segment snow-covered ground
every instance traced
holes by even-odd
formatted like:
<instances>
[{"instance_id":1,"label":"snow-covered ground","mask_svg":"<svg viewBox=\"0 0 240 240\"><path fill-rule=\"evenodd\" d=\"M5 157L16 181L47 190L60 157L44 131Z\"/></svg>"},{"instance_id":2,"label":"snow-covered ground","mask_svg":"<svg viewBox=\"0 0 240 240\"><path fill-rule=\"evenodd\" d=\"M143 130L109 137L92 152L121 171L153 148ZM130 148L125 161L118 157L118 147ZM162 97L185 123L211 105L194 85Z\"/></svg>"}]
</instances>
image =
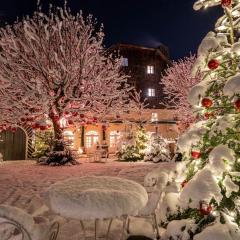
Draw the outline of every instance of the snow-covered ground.
<instances>
[{"instance_id":1,"label":"snow-covered ground","mask_svg":"<svg viewBox=\"0 0 240 240\"><path fill-rule=\"evenodd\" d=\"M68 178L82 176L116 176L133 180L143 185L144 176L152 170L162 166L169 166L171 169L172 163L161 163L157 164L147 163L123 163L119 162L101 163L84 163L78 166L52 167L36 165L34 161L16 161L14 162L5 162L0 165L0 204L5 204L18 207L33 215L43 215L50 219L54 218L56 216L48 210L41 195L51 184ZM70 240L83 239L79 221L76 220L60 218L61 225L58 240ZM143 234L147 235L152 234L151 225L140 219L134 219L129 230L134 234ZM111 240L118 239L121 232L122 223L118 220L116 220L113 225L110 237ZM93 236L93 222L86 223L88 228L87 235L94 237ZM100 226L100 236L101 232L105 232L105 225L103 222Z\"/></svg>"}]
</instances>

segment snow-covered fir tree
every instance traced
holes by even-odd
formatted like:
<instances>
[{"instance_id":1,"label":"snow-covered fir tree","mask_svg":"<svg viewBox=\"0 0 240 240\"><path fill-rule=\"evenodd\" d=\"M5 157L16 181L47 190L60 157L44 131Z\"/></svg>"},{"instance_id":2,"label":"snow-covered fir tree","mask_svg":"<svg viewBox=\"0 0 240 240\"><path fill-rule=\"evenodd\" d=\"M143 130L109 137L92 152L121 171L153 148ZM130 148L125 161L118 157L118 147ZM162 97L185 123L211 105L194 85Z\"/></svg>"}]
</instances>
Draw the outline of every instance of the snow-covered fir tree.
<instances>
[{"instance_id":1,"label":"snow-covered fir tree","mask_svg":"<svg viewBox=\"0 0 240 240\"><path fill-rule=\"evenodd\" d=\"M33 127L43 130L52 128L58 151L62 151L64 159L64 146L59 148L59 144L63 141L63 129L60 124L62 120L69 124L101 121L108 114L121 114L133 109L132 102L129 96L131 89L127 83L127 76L121 73L121 59L114 57L106 51L103 45L104 35L102 27L98 28L95 20L91 14L84 19L82 11L74 16L65 4L63 8L50 6L49 12L45 13L39 7L32 17L27 17L11 25L6 25L0 29L0 108L1 112L0 119L0 129L16 128L17 125L27 124Z\"/></svg>"},{"instance_id":2,"label":"snow-covered fir tree","mask_svg":"<svg viewBox=\"0 0 240 240\"><path fill-rule=\"evenodd\" d=\"M148 145L149 139L143 126L141 125L139 125L137 130L135 134L132 133L129 137L128 141L126 143L118 153L118 157L120 161L133 161L133 162L137 161L141 161L144 159L145 153L146 150Z\"/></svg>"},{"instance_id":3,"label":"snow-covered fir tree","mask_svg":"<svg viewBox=\"0 0 240 240\"><path fill-rule=\"evenodd\" d=\"M161 136L157 135L152 137L149 145L148 146L146 151L145 152L144 160L147 161L152 161L156 163L159 162L169 162L171 159L170 151L169 149L169 145L166 139L165 139Z\"/></svg>"},{"instance_id":4,"label":"snow-covered fir tree","mask_svg":"<svg viewBox=\"0 0 240 240\"><path fill-rule=\"evenodd\" d=\"M189 100L193 107L196 114L202 119L195 124L184 134L179 138L178 145L183 154L187 167L181 180L179 186L179 192L171 193L167 193L159 206L162 211L161 222L166 229L163 239L174 240L178 239L185 240L240 240L240 124L240 41L239 37L240 25L240 0L198 0L193 7L197 10L206 7L216 6L220 5L223 9L224 15L217 21L215 31L207 34L200 45L198 51L198 57L193 70L193 74L200 69L203 74L203 78L201 82L192 88L189 94Z\"/></svg>"}]
</instances>

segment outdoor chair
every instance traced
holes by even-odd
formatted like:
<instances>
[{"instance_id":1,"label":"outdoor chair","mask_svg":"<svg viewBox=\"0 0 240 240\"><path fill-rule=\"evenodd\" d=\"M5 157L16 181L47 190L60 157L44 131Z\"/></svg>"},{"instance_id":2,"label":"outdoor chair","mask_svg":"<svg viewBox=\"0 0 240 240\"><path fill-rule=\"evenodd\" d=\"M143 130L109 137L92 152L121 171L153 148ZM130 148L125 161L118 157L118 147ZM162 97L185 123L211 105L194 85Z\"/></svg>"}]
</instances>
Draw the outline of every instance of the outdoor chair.
<instances>
[{"instance_id":1,"label":"outdoor chair","mask_svg":"<svg viewBox=\"0 0 240 240\"><path fill-rule=\"evenodd\" d=\"M145 207L139 211L138 215L132 217L141 218L150 219L155 237L155 239L159 240L160 238L160 234L159 232L157 218L156 213L160 199L161 199L162 194L168 183L168 179L165 173L163 173L159 175L158 180L151 194ZM130 218L128 218L126 226L126 230L127 234L129 234L130 222Z\"/></svg>"},{"instance_id":2,"label":"outdoor chair","mask_svg":"<svg viewBox=\"0 0 240 240\"><path fill-rule=\"evenodd\" d=\"M3 240L17 239L18 240L56 240L58 233L59 229L59 225L56 221L50 222L46 219L42 217L33 217L21 209L12 206L4 205L0 205L0 239Z\"/></svg>"}]
</instances>

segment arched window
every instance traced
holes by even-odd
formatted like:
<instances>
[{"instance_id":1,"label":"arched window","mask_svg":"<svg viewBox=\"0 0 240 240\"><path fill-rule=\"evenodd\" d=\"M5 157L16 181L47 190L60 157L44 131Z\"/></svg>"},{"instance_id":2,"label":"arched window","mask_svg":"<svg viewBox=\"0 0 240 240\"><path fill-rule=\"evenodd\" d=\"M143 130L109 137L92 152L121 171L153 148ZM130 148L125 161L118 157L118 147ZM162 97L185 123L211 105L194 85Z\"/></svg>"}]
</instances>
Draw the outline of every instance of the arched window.
<instances>
[{"instance_id":1,"label":"arched window","mask_svg":"<svg viewBox=\"0 0 240 240\"><path fill-rule=\"evenodd\" d=\"M121 135L119 131L111 131L110 134L110 147L116 147L116 146L119 142Z\"/></svg>"},{"instance_id":2,"label":"arched window","mask_svg":"<svg viewBox=\"0 0 240 240\"><path fill-rule=\"evenodd\" d=\"M93 147L99 140L99 135L97 131L90 131L86 133L86 147L89 148Z\"/></svg>"}]
</instances>

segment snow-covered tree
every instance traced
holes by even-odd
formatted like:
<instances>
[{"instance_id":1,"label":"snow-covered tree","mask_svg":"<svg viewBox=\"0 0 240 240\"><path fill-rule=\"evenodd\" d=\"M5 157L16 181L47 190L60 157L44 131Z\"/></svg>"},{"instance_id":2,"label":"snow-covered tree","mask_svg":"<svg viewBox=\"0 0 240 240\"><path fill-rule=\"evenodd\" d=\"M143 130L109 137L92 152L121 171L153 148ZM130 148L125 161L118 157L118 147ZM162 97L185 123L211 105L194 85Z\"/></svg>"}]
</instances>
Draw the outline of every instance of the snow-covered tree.
<instances>
[{"instance_id":1,"label":"snow-covered tree","mask_svg":"<svg viewBox=\"0 0 240 240\"><path fill-rule=\"evenodd\" d=\"M156 135L158 136L153 136L151 139L150 144L149 144L145 153L144 160L147 161L152 161L156 163L159 162L169 162L171 159L169 145L166 139L165 139L161 136L160 136Z\"/></svg>"},{"instance_id":2,"label":"snow-covered tree","mask_svg":"<svg viewBox=\"0 0 240 240\"><path fill-rule=\"evenodd\" d=\"M162 78L163 89L165 96L164 104L174 109L174 113L179 123L179 130L183 131L192 123L196 120L196 116L194 116L192 112L192 108L188 100L188 94L191 88L195 85L200 82L202 75L200 71L196 71L193 75L192 70L196 57L191 55L190 57L186 57L178 61L174 61L172 65L167 69L166 69L164 74Z\"/></svg>"},{"instance_id":3,"label":"snow-covered tree","mask_svg":"<svg viewBox=\"0 0 240 240\"><path fill-rule=\"evenodd\" d=\"M121 72L121 59L114 57L106 51L103 45L104 35L102 27L97 28L96 22L91 14L85 18L81 12L74 16L65 4L63 8L50 6L48 13L44 13L40 6L32 17L27 17L11 25L7 25L0 29L0 77L1 85L0 104L1 113L0 121L2 129L17 124L22 121L30 124L35 128L42 126L43 131L49 124L45 123L49 119L54 131L55 140L63 140L63 130L60 123L63 119L72 122L79 122L86 118L93 120L102 119L108 114L127 112L133 108L132 102L129 98L130 88L127 83L127 76Z\"/></svg>"},{"instance_id":4,"label":"snow-covered tree","mask_svg":"<svg viewBox=\"0 0 240 240\"><path fill-rule=\"evenodd\" d=\"M120 161L131 161L135 162L138 161L142 161L144 158L147 147L149 140L149 139L143 126L141 125L137 127L137 130L134 135L132 132L127 142L126 143L118 153L118 157Z\"/></svg>"},{"instance_id":5,"label":"snow-covered tree","mask_svg":"<svg viewBox=\"0 0 240 240\"><path fill-rule=\"evenodd\" d=\"M240 41L239 37L240 23L240 0L197 0L194 6L197 10L203 7L221 5L224 11L224 16L217 21L215 32L209 32L200 45L198 51L198 57L193 70L196 71L200 70L203 74L203 78L201 82L193 87L189 94L189 100L195 110L203 119L196 123L181 136L178 142L178 146L187 162L187 166L184 177L179 185L180 193L167 193L160 207L165 214L161 217L163 225L165 224L167 229L163 239L208 240L218 239L225 240L236 240L240 239L240 137L240 60ZM171 203L167 202L171 195Z\"/></svg>"}]
</instances>

